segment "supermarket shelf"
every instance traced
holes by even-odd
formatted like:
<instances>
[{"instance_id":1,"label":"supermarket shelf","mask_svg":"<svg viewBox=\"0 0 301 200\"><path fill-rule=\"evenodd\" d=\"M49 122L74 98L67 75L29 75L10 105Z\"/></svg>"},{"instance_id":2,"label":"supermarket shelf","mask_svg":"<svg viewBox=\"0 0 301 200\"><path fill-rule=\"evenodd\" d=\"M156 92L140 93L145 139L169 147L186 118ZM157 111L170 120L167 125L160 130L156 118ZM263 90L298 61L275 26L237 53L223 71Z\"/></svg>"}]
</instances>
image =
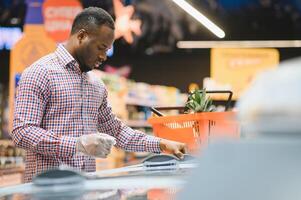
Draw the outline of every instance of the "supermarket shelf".
<instances>
[{"instance_id":1,"label":"supermarket shelf","mask_svg":"<svg viewBox=\"0 0 301 200\"><path fill-rule=\"evenodd\" d=\"M152 126L145 121L141 120L129 120L125 122L127 123L126 124L131 127L150 127Z\"/></svg>"},{"instance_id":2,"label":"supermarket shelf","mask_svg":"<svg viewBox=\"0 0 301 200\"><path fill-rule=\"evenodd\" d=\"M10 186L20 184L22 183L24 171L24 168L20 167L16 167L18 168L14 168L0 169L0 187Z\"/></svg>"},{"instance_id":3,"label":"supermarket shelf","mask_svg":"<svg viewBox=\"0 0 301 200\"><path fill-rule=\"evenodd\" d=\"M149 101L133 98L126 98L126 104L129 105L144 106L150 107L158 105L157 104L157 103L153 101Z\"/></svg>"},{"instance_id":4,"label":"supermarket shelf","mask_svg":"<svg viewBox=\"0 0 301 200\"><path fill-rule=\"evenodd\" d=\"M8 146L11 145L9 146L14 146L14 144L12 140L6 139L0 139L0 145Z\"/></svg>"},{"instance_id":5,"label":"supermarket shelf","mask_svg":"<svg viewBox=\"0 0 301 200\"><path fill-rule=\"evenodd\" d=\"M24 171L24 167L13 167L15 168L10 168L0 169L0 175L4 175L18 173L23 173Z\"/></svg>"}]
</instances>

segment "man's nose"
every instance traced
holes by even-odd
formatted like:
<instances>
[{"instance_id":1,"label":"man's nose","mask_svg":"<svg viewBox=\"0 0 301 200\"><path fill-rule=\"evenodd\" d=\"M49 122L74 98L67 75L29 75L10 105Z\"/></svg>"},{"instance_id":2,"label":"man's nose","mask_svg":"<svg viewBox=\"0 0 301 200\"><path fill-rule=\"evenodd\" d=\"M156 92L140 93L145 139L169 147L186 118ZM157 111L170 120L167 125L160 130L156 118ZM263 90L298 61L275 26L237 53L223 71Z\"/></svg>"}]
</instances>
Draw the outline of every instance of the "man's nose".
<instances>
[{"instance_id":1,"label":"man's nose","mask_svg":"<svg viewBox=\"0 0 301 200\"><path fill-rule=\"evenodd\" d=\"M107 60L107 56L105 52L104 54L99 55L99 59L103 62Z\"/></svg>"}]
</instances>

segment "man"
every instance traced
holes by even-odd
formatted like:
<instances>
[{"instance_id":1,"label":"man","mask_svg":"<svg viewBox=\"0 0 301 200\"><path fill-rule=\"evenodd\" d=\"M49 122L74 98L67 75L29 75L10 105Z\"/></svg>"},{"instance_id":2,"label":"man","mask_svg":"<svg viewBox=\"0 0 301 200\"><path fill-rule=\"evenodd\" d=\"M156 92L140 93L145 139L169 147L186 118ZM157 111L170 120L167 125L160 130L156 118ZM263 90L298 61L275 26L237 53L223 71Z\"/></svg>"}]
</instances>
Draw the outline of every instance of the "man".
<instances>
[{"instance_id":1,"label":"man","mask_svg":"<svg viewBox=\"0 0 301 200\"><path fill-rule=\"evenodd\" d=\"M142 151L158 153L164 151L169 152L181 158L185 152L185 144L161 139L133 130L125 125L112 114L112 110L107 101L107 91L103 83L95 77L89 71L98 67L106 58L106 51L111 47L114 40L114 22L110 15L100 8L91 7L84 10L76 17L73 23L70 37L64 45L59 45L56 51L40 59L34 63L23 72L19 85L16 99L12 137L16 146L26 149L25 182L30 182L35 175L49 169L57 167L61 164L68 165L78 170L90 172L95 171L95 161L93 157L105 158L109 153L116 140L116 146L129 151Z\"/></svg>"}]
</instances>

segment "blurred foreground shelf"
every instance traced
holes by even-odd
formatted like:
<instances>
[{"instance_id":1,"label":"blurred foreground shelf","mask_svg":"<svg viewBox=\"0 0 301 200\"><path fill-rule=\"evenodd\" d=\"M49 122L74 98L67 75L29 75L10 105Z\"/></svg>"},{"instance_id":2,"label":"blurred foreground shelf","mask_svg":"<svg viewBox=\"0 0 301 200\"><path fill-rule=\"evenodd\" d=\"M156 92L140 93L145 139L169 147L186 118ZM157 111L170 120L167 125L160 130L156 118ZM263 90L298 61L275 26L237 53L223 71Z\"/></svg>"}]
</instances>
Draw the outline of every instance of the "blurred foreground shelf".
<instances>
[{"instance_id":1,"label":"blurred foreground shelf","mask_svg":"<svg viewBox=\"0 0 301 200\"><path fill-rule=\"evenodd\" d=\"M18 167L14 168L0 169L0 187L9 186L14 185L21 184L23 180L24 168L22 167Z\"/></svg>"}]
</instances>

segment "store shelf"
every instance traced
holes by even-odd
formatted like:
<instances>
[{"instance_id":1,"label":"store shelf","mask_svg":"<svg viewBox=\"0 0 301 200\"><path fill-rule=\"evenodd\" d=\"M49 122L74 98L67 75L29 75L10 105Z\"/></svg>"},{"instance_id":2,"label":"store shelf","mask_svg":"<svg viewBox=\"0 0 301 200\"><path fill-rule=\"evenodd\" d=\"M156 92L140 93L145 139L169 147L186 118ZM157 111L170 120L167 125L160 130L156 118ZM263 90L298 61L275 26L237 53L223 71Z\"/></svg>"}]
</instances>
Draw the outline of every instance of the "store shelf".
<instances>
[{"instance_id":1,"label":"store shelf","mask_svg":"<svg viewBox=\"0 0 301 200\"><path fill-rule=\"evenodd\" d=\"M0 176L10 174L18 173L22 173L24 172L24 168L22 167L13 167L15 168L0 169Z\"/></svg>"},{"instance_id":2,"label":"store shelf","mask_svg":"<svg viewBox=\"0 0 301 200\"><path fill-rule=\"evenodd\" d=\"M23 179L24 169L23 167L16 167L18 168L14 168L0 169L0 187L9 186L19 184L21 184Z\"/></svg>"},{"instance_id":3,"label":"store shelf","mask_svg":"<svg viewBox=\"0 0 301 200\"><path fill-rule=\"evenodd\" d=\"M14 146L14 144L12 140L4 139L0 139L0 145L8 146L11 145L9 146Z\"/></svg>"},{"instance_id":4,"label":"store shelf","mask_svg":"<svg viewBox=\"0 0 301 200\"><path fill-rule=\"evenodd\" d=\"M125 122L127 123L126 124L131 127L137 127L135 128L140 127L149 127L149 128L152 126L145 121L141 120L129 120Z\"/></svg>"},{"instance_id":5,"label":"store shelf","mask_svg":"<svg viewBox=\"0 0 301 200\"><path fill-rule=\"evenodd\" d=\"M127 105L130 105L143 106L149 107L156 106L157 103L153 101L148 101L140 99L132 98L126 98L126 101L125 101Z\"/></svg>"}]
</instances>

